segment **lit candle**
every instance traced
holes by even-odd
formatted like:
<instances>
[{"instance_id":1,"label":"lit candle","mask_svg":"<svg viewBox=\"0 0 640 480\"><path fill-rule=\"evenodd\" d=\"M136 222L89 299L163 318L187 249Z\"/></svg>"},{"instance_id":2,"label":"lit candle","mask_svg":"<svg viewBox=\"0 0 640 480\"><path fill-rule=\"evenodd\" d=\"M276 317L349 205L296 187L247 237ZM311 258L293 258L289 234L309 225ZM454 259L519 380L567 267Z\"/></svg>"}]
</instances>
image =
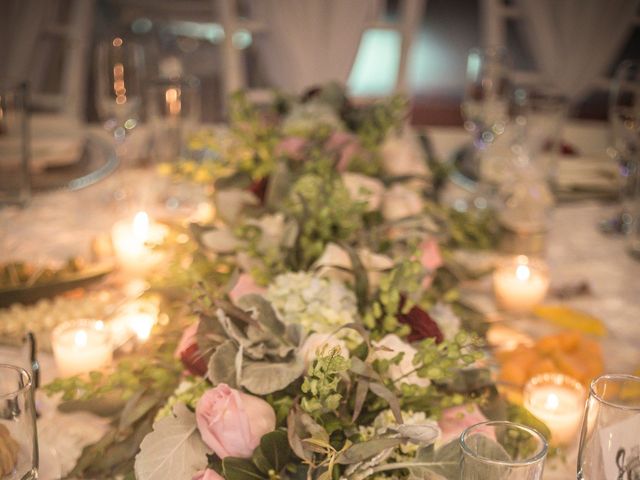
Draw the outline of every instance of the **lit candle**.
<instances>
[{"instance_id":1,"label":"lit candle","mask_svg":"<svg viewBox=\"0 0 640 480\"><path fill-rule=\"evenodd\" d=\"M157 305L149 301L140 300L123 307L119 313L110 324L110 326L117 344L123 344L131 338L135 336L139 342L145 342L149 337L152 329L158 320L158 309Z\"/></svg>"},{"instance_id":2,"label":"lit candle","mask_svg":"<svg viewBox=\"0 0 640 480\"><path fill-rule=\"evenodd\" d=\"M117 257L122 268L129 272L143 274L160 264L162 260L162 254L154 250L152 246L162 243L166 234L166 227L150 222L147 212L138 212L132 221L119 221L112 227L112 240Z\"/></svg>"},{"instance_id":3,"label":"lit candle","mask_svg":"<svg viewBox=\"0 0 640 480\"><path fill-rule=\"evenodd\" d=\"M524 406L534 415L545 423L552 433L551 443L555 445L567 445L576 440L579 427L581 423L585 399L585 391L581 384L575 380L562 374L553 374L549 373L536 376L531 379L525 387L524 394Z\"/></svg>"},{"instance_id":4,"label":"lit candle","mask_svg":"<svg viewBox=\"0 0 640 480\"><path fill-rule=\"evenodd\" d=\"M514 261L510 261L498 266L494 272L493 279L494 292L499 306L504 310L516 312L525 312L529 311L543 300L548 289L549 280L547 271L541 261L532 261L527 257L522 255L517 257Z\"/></svg>"},{"instance_id":5,"label":"lit candle","mask_svg":"<svg viewBox=\"0 0 640 480\"><path fill-rule=\"evenodd\" d=\"M64 323L53 329L51 342L59 376L65 377L100 369L110 364L112 360L113 347L109 333L105 330L103 321L87 320L77 320Z\"/></svg>"}]
</instances>

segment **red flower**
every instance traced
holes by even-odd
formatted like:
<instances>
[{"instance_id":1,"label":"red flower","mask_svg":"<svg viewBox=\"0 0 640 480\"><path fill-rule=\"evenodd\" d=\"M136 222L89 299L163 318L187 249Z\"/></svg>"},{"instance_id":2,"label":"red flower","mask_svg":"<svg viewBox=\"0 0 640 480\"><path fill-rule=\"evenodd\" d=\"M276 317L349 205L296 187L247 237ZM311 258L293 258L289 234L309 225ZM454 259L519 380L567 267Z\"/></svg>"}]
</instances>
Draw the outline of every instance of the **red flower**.
<instances>
[{"instance_id":1,"label":"red flower","mask_svg":"<svg viewBox=\"0 0 640 480\"><path fill-rule=\"evenodd\" d=\"M264 177L257 180L254 180L248 188L248 190L254 194L259 200L261 205L264 205L266 196L267 189L268 185L269 177Z\"/></svg>"},{"instance_id":2,"label":"red flower","mask_svg":"<svg viewBox=\"0 0 640 480\"><path fill-rule=\"evenodd\" d=\"M399 322L410 326L411 332L406 339L410 342L419 341L428 338L435 338L436 343L440 343L443 341L444 337L436 322L429 316L429 314L417 306L413 306L407 314L401 313L402 307L397 315Z\"/></svg>"},{"instance_id":3,"label":"red flower","mask_svg":"<svg viewBox=\"0 0 640 480\"><path fill-rule=\"evenodd\" d=\"M203 376L207 373L208 367L207 363L199 351L196 336L198 325L198 323L194 323L184 331L178 346L175 352L175 356L180 359L186 369L194 375Z\"/></svg>"}]
</instances>

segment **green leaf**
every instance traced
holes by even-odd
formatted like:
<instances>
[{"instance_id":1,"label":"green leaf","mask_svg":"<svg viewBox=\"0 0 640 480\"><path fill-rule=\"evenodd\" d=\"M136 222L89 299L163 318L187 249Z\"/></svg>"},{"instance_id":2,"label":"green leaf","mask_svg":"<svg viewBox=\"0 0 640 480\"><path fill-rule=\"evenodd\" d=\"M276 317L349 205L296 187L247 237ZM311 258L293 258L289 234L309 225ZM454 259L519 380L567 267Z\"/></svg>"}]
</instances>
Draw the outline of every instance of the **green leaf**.
<instances>
[{"instance_id":1,"label":"green leaf","mask_svg":"<svg viewBox=\"0 0 640 480\"><path fill-rule=\"evenodd\" d=\"M374 394L387 401L397 423L402 424L403 422L402 415L398 398L386 387L380 383L371 383L369 387Z\"/></svg>"},{"instance_id":2,"label":"green leaf","mask_svg":"<svg viewBox=\"0 0 640 480\"><path fill-rule=\"evenodd\" d=\"M261 439L259 449L271 466L272 469L276 472L280 472L290 461L292 456L292 452L288 442L287 433L281 430L277 430L264 435Z\"/></svg>"},{"instance_id":3,"label":"green leaf","mask_svg":"<svg viewBox=\"0 0 640 480\"><path fill-rule=\"evenodd\" d=\"M349 245L343 242L339 245L346 251L349 256L354 277L355 284L354 287L355 292L358 303L358 310L361 314L365 312L368 304L369 283L367 271L355 250Z\"/></svg>"},{"instance_id":4,"label":"green leaf","mask_svg":"<svg viewBox=\"0 0 640 480\"><path fill-rule=\"evenodd\" d=\"M367 441L354 444L340 454L337 458L337 463L342 464L353 464L361 462L371 458L385 450L390 448L394 448L400 445L404 441L399 438L378 438Z\"/></svg>"},{"instance_id":5,"label":"green leaf","mask_svg":"<svg viewBox=\"0 0 640 480\"><path fill-rule=\"evenodd\" d=\"M225 457L222 461L224 476L225 480L258 480L269 479L268 475L261 473L251 460L242 458L232 457Z\"/></svg>"}]
</instances>

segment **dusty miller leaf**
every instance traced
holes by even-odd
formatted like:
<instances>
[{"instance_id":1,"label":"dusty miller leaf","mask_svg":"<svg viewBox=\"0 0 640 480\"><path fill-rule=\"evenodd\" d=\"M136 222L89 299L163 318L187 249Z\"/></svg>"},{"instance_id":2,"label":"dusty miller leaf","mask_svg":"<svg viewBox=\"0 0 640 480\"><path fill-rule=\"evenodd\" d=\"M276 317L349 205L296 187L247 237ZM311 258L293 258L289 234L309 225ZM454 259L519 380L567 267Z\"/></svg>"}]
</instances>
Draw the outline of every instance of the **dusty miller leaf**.
<instances>
[{"instance_id":1,"label":"dusty miller leaf","mask_svg":"<svg viewBox=\"0 0 640 480\"><path fill-rule=\"evenodd\" d=\"M154 431L145 437L140 446L140 450L135 460L135 472L137 480L173 480L191 477L195 472L206 468L208 449L202 440L196 426L195 415L182 404L178 404L174 409L174 415L164 418L155 424Z\"/></svg>"},{"instance_id":2,"label":"dusty miller leaf","mask_svg":"<svg viewBox=\"0 0 640 480\"><path fill-rule=\"evenodd\" d=\"M233 341L228 340L218 347L209 359L207 377L215 386L221 383L227 383L231 388L236 388L236 357L238 350Z\"/></svg>"},{"instance_id":3,"label":"dusty miller leaf","mask_svg":"<svg viewBox=\"0 0 640 480\"><path fill-rule=\"evenodd\" d=\"M255 310L258 322L269 330L274 335L281 338L285 332L285 324L279 320L272 306L266 299L259 295L255 294L248 294L241 297L238 301L238 305L245 310Z\"/></svg>"},{"instance_id":4,"label":"dusty miller leaf","mask_svg":"<svg viewBox=\"0 0 640 480\"><path fill-rule=\"evenodd\" d=\"M254 362L248 361L244 362L241 378L241 385L252 393L259 395L264 395L284 389L304 373L304 363L299 358L295 357L292 361L284 363L258 362Z\"/></svg>"}]
</instances>

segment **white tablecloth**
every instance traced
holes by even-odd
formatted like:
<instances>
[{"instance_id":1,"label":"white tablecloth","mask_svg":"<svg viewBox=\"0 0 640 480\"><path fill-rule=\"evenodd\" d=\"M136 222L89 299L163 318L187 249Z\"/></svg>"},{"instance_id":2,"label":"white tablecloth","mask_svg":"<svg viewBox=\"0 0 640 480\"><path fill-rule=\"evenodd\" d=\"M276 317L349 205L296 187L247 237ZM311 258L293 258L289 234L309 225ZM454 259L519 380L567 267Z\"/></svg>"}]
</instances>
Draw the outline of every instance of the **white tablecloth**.
<instances>
[{"instance_id":1,"label":"white tablecloth","mask_svg":"<svg viewBox=\"0 0 640 480\"><path fill-rule=\"evenodd\" d=\"M604 341L607 370L629 372L640 367L640 262L633 261L625 252L623 237L602 235L596 228L598 221L616 212L616 206L603 206L593 201L559 206L556 210L554 223L550 234L548 256L553 282L587 280L594 295L571 300L567 303L603 319L610 333ZM52 260L87 252L92 237L100 233L107 233L115 220L141 207L151 211L158 205L161 181L148 172L128 171L83 191L74 193L56 192L35 197L29 207L23 210L13 209L0 210L0 261L23 258ZM64 415L56 412L52 401L40 398L43 417L39 420L40 443L57 449L64 470L71 468L83 445L96 440L105 427L105 421L86 414ZM606 146L606 131L601 126L588 124L567 130L567 139L585 150L603 153ZM438 153L444 158L469 138L461 129L431 128L429 132ZM549 463L546 478L575 478L575 470L570 461L568 466L556 467L557 461ZM55 377L55 368L49 356L42 356L44 382ZM17 362L20 358L16 350L1 348L0 362ZM137 192L126 202L114 202L113 193L117 188Z\"/></svg>"}]
</instances>

